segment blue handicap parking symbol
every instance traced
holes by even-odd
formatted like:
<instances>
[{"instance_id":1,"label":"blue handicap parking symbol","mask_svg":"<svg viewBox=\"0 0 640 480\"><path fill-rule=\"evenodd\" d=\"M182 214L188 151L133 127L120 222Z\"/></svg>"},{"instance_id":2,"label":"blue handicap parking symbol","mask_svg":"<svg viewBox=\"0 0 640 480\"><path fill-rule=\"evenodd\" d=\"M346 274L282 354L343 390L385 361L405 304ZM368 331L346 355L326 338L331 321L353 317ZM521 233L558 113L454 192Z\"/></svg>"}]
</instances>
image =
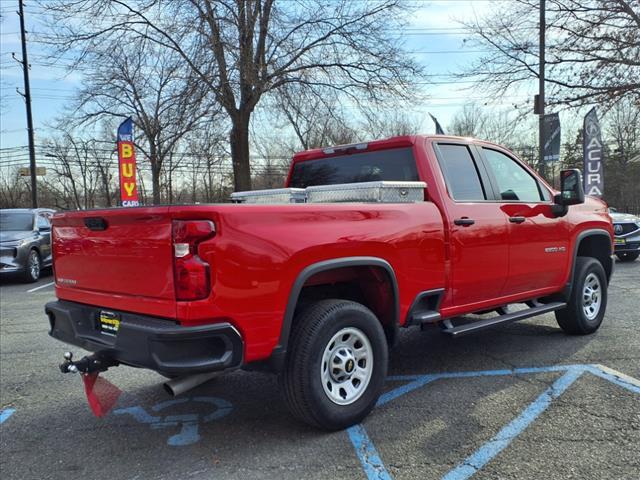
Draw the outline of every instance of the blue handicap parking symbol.
<instances>
[{"instance_id":1,"label":"blue handicap parking symbol","mask_svg":"<svg viewBox=\"0 0 640 480\"><path fill-rule=\"evenodd\" d=\"M0 410L0 424L4 423L7 420L14 414L16 410L13 408L5 408L7 409Z\"/></svg>"},{"instance_id":2,"label":"blue handicap parking symbol","mask_svg":"<svg viewBox=\"0 0 640 480\"><path fill-rule=\"evenodd\" d=\"M147 424L153 429L158 429L181 426L180 431L168 439L167 443L171 446L184 446L194 444L200 439L199 430L200 424L210 422L228 415L232 409L232 404L223 399L215 397L194 397L188 398L173 399L159 403L151 407L152 412L160 412L172 407L189 403L201 404L197 408L202 411L202 403L208 411L204 413L187 413L163 416L153 415L140 406L136 406L114 410L114 414L119 415L128 414L140 423Z\"/></svg>"},{"instance_id":3,"label":"blue handicap parking symbol","mask_svg":"<svg viewBox=\"0 0 640 480\"><path fill-rule=\"evenodd\" d=\"M563 372L562 376L556 381L521 412L521 414L504 427L492 438L445 475L441 480L467 480L477 472L507 446L548 408L552 401L561 395L584 373L595 375L632 392L640 395L640 380L631 377L601 365L567 365L560 366L481 371L460 372L436 374L391 376L388 380L408 382L384 394L379 398L377 406L381 406L439 379L470 378L493 376L519 375L552 372ZM348 428L347 432L366 475L369 480L388 480L392 478L386 469L378 452L363 425L359 424Z\"/></svg>"}]
</instances>

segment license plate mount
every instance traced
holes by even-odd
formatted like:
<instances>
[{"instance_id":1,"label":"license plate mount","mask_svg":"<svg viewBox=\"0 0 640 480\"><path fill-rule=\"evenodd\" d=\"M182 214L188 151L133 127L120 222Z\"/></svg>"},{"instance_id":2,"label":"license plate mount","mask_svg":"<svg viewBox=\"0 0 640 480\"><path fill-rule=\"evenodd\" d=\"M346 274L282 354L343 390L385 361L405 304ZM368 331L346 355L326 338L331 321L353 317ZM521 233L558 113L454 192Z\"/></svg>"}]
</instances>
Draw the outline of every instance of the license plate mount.
<instances>
[{"instance_id":1,"label":"license plate mount","mask_svg":"<svg viewBox=\"0 0 640 480\"><path fill-rule=\"evenodd\" d=\"M104 310L99 312L98 324L98 328L101 333L113 336L116 336L119 330L120 326L120 315L114 312Z\"/></svg>"}]
</instances>

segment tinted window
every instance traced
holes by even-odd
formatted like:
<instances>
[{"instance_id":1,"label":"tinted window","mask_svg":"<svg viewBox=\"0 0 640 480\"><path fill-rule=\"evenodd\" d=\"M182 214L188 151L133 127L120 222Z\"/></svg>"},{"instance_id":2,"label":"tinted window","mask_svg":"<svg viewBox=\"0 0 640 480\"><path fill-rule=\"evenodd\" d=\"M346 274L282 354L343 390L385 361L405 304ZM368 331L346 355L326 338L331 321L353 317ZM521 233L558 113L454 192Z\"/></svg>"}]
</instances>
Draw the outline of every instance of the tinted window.
<instances>
[{"instance_id":1,"label":"tinted window","mask_svg":"<svg viewBox=\"0 0 640 480\"><path fill-rule=\"evenodd\" d=\"M440 165L446 180L450 195L454 199L460 201L473 201L484 200L485 196L476 166L468 147L464 145L442 144L438 144L438 148L441 154L439 160Z\"/></svg>"},{"instance_id":2,"label":"tinted window","mask_svg":"<svg viewBox=\"0 0 640 480\"><path fill-rule=\"evenodd\" d=\"M541 197L537 182L526 170L515 161L509 157L497 151L484 148L484 152L489 168L492 172L496 180L500 196L503 201L518 201L537 202L541 201Z\"/></svg>"},{"instance_id":3,"label":"tinted window","mask_svg":"<svg viewBox=\"0 0 640 480\"><path fill-rule=\"evenodd\" d=\"M29 213L0 213L0 231L33 231L33 214Z\"/></svg>"},{"instance_id":4,"label":"tinted window","mask_svg":"<svg viewBox=\"0 0 640 480\"><path fill-rule=\"evenodd\" d=\"M355 183L384 180L389 181L418 181L419 179L413 154L411 148L405 148L342 155L328 158L303 161L295 164L290 183L291 187L301 188L317 185L329 185L347 183Z\"/></svg>"}]
</instances>

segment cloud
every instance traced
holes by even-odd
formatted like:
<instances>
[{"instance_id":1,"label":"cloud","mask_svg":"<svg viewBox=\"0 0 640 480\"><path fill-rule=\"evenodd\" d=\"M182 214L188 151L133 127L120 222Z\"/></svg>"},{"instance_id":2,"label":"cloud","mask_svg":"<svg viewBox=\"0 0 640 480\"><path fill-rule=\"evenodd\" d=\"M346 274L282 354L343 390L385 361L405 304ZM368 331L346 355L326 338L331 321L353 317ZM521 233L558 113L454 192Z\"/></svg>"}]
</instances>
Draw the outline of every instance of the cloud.
<instances>
[{"instance_id":1,"label":"cloud","mask_svg":"<svg viewBox=\"0 0 640 480\"><path fill-rule=\"evenodd\" d=\"M411 28L450 29L462 28L459 22L474 18L476 16L482 16L496 8L496 4L500 4L501 0L476 0L474 1L437 1L426 4L411 14Z\"/></svg>"}]
</instances>

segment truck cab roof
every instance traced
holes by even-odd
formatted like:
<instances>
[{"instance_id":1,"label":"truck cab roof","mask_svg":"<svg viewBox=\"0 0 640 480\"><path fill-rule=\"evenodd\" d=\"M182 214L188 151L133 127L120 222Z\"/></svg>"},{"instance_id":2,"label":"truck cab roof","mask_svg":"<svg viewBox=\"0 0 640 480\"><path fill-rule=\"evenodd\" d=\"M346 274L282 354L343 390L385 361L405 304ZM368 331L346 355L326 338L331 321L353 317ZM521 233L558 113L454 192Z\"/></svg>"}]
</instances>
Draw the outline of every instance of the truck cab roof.
<instances>
[{"instance_id":1,"label":"truck cab roof","mask_svg":"<svg viewBox=\"0 0 640 480\"><path fill-rule=\"evenodd\" d=\"M313 149L297 152L293 157L293 162L296 162L326 157L332 155L358 152L361 151L372 151L406 147L412 146L421 139L426 140L436 140L440 141L444 140L461 141L469 143L480 143L501 148L498 144L470 137L455 136L455 135L418 134L416 135L407 135L391 137L384 139L347 144Z\"/></svg>"}]
</instances>

